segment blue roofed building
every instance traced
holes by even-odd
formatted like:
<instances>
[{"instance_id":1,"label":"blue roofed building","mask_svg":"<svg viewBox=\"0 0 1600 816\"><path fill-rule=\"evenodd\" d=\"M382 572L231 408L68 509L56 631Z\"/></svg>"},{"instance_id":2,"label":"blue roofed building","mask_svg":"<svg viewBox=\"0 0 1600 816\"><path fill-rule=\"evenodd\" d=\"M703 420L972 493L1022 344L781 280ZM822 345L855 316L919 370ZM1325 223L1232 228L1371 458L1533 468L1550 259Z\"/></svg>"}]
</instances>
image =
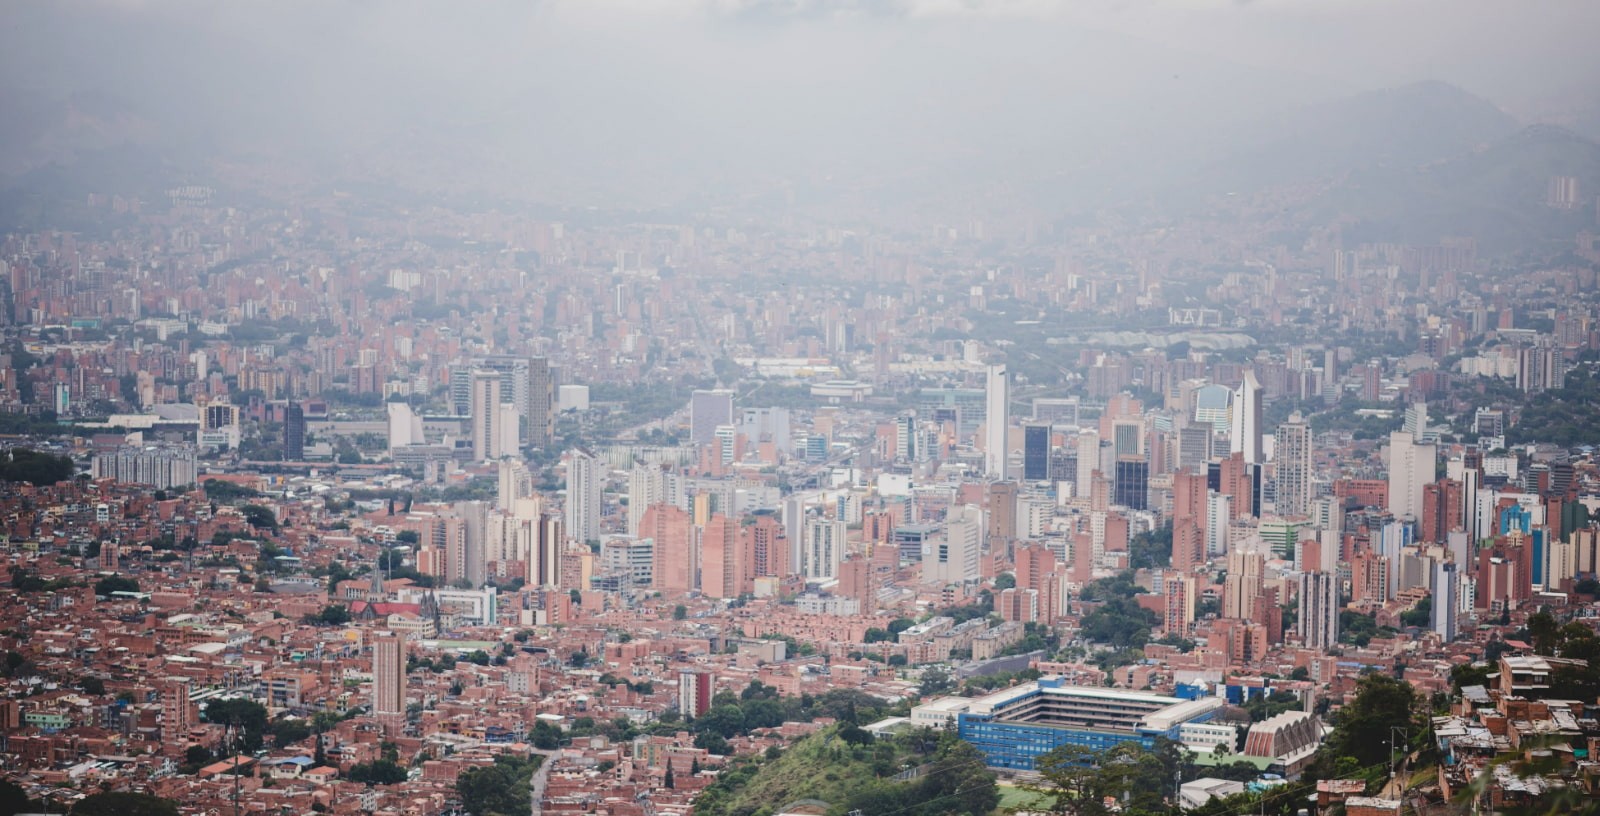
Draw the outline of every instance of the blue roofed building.
<instances>
[{"instance_id":1,"label":"blue roofed building","mask_svg":"<svg viewBox=\"0 0 1600 816\"><path fill-rule=\"evenodd\" d=\"M1212 736L1187 732L1209 730L1208 722L1225 704L1214 696L1188 699L1120 689L1068 685L1061 677L1047 677L969 701L959 713L946 708L939 713L947 719L952 713L959 736L983 752L991 768L1032 772L1037 757L1064 745L1073 745L1097 752L1131 740L1150 748L1161 736L1181 743Z\"/></svg>"}]
</instances>

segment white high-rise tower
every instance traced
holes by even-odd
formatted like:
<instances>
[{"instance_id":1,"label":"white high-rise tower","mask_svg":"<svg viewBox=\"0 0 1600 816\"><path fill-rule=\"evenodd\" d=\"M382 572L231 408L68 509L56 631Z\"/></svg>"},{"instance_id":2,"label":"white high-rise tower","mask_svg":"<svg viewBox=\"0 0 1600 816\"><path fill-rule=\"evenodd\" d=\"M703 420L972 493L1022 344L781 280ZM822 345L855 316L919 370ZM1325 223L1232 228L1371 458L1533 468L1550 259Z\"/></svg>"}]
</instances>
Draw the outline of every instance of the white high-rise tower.
<instances>
[{"instance_id":1,"label":"white high-rise tower","mask_svg":"<svg viewBox=\"0 0 1600 816\"><path fill-rule=\"evenodd\" d=\"M565 508L565 522L568 535L574 540L581 542L598 541L600 537L600 523L602 508L600 461L594 453L580 447L569 452L567 467L567 490Z\"/></svg>"},{"instance_id":2,"label":"white high-rise tower","mask_svg":"<svg viewBox=\"0 0 1600 816\"><path fill-rule=\"evenodd\" d=\"M1009 382L1007 368L1003 363L988 366L986 384L985 453L985 471L990 478L1004 479L1007 456L1007 434L1009 423Z\"/></svg>"}]
</instances>

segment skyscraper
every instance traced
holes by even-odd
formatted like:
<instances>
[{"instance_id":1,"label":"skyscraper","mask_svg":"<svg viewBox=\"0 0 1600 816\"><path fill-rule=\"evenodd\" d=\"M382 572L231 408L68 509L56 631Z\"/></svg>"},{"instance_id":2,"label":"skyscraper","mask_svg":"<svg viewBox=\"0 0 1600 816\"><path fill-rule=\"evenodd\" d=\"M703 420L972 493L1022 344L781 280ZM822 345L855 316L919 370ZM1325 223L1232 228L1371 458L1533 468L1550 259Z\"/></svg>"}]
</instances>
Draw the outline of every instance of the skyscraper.
<instances>
[{"instance_id":1,"label":"skyscraper","mask_svg":"<svg viewBox=\"0 0 1600 816\"><path fill-rule=\"evenodd\" d=\"M473 370L470 380L472 438L474 459L480 461L500 458L502 454L500 424L502 417L500 410L502 399L502 380L499 373L491 370Z\"/></svg>"},{"instance_id":2,"label":"skyscraper","mask_svg":"<svg viewBox=\"0 0 1600 816\"><path fill-rule=\"evenodd\" d=\"M377 719L392 721L403 720L406 714L405 687L405 638L403 634L388 632L374 636L373 641L373 714Z\"/></svg>"},{"instance_id":3,"label":"skyscraper","mask_svg":"<svg viewBox=\"0 0 1600 816\"><path fill-rule=\"evenodd\" d=\"M574 540L585 543L599 540L602 508L601 481L601 464L597 456L586 448L578 447L569 452L566 477L567 489L565 508L565 522L567 532Z\"/></svg>"},{"instance_id":4,"label":"skyscraper","mask_svg":"<svg viewBox=\"0 0 1600 816\"><path fill-rule=\"evenodd\" d=\"M985 396L986 405L984 450L985 454L985 472L991 478L1004 479L1007 456L1007 432L1009 424L1009 380L1006 364L992 364L987 369Z\"/></svg>"},{"instance_id":5,"label":"skyscraper","mask_svg":"<svg viewBox=\"0 0 1600 816\"><path fill-rule=\"evenodd\" d=\"M716 390L697 390L692 393L690 407L690 420L691 442L696 446L710 444L716 441L716 430L718 426L733 424L733 391L718 389Z\"/></svg>"},{"instance_id":6,"label":"skyscraper","mask_svg":"<svg viewBox=\"0 0 1600 816\"><path fill-rule=\"evenodd\" d=\"M516 500L531 495L533 491L532 475L524 462L511 459L502 459L497 466L497 486L496 509L510 511Z\"/></svg>"},{"instance_id":7,"label":"skyscraper","mask_svg":"<svg viewBox=\"0 0 1600 816\"><path fill-rule=\"evenodd\" d=\"M1042 481L1051 478L1049 463L1051 435L1049 425L1029 424L1024 428L1024 440L1023 479L1030 481Z\"/></svg>"},{"instance_id":8,"label":"skyscraper","mask_svg":"<svg viewBox=\"0 0 1600 816\"><path fill-rule=\"evenodd\" d=\"M287 406L285 411L284 434L284 460L291 462L303 461L306 425L303 407L300 403L291 401Z\"/></svg>"},{"instance_id":9,"label":"skyscraper","mask_svg":"<svg viewBox=\"0 0 1600 816\"><path fill-rule=\"evenodd\" d=\"M845 544L846 526L844 522L820 517L806 518L804 526L804 536L801 547L801 573L807 581L826 581L837 577L837 568L843 557Z\"/></svg>"},{"instance_id":10,"label":"skyscraper","mask_svg":"<svg viewBox=\"0 0 1600 816\"><path fill-rule=\"evenodd\" d=\"M628 514L628 535L641 536L640 525L649 508L660 503L676 503L673 489L676 476L664 467L653 465L637 465L629 473Z\"/></svg>"},{"instance_id":11,"label":"skyscraper","mask_svg":"<svg viewBox=\"0 0 1600 816\"><path fill-rule=\"evenodd\" d=\"M1448 642L1454 640L1458 632L1457 625L1457 615L1460 601L1458 575L1455 564L1447 561L1437 561L1432 566L1430 577L1431 612L1430 629Z\"/></svg>"},{"instance_id":12,"label":"skyscraper","mask_svg":"<svg viewBox=\"0 0 1600 816\"><path fill-rule=\"evenodd\" d=\"M1388 493L1389 511L1398 519L1420 519L1422 515L1424 490L1427 484L1434 481L1436 476L1436 450L1434 445L1418 443L1412 435L1403 431L1391 433L1389 451Z\"/></svg>"},{"instance_id":13,"label":"skyscraper","mask_svg":"<svg viewBox=\"0 0 1600 816\"><path fill-rule=\"evenodd\" d=\"M644 510L637 535L654 540L653 556L652 587L665 592L686 592L693 589L690 518L687 512L671 504L657 503Z\"/></svg>"},{"instance_id":14,"label":"skyscraper","mask_svg":"<svg viewBox=\"0 0 1600 816\"><path fill-rule=\"evenodd\" d=\"M977 506L967 505L952 511L951 517L946 523L943 537L932 541L923 559L923 580L944 584L961 583L978 580L984 522L982 512Z\"/></svg>"},{"instance_id":15,"label":"skyscraper","mask_svg":"<svg viewBox=\"0 0 1600 816\"><path fill-rule=\"evenodd\" d=\"M1310 427L1299 412L1294 412L1287 421L1279 426L1275 433L1274 451L1276 474L1276 509L1279 516L1300 517L1309 514L1312 497L1311 470L1312 436Z\"/></svg>"},{"instance_id":16,"label":"skyscraper","mask_svg":"<svg viewBox=\"0 0 1600 816\"><path fill-rule=\"evenodd\" d=\"M1339 631L1338 577L1330 573L1318 571L1303 572L1299 580L1298 608L1298 623L1304 647L1316 650L1326 650L1338 644Z\"/></svg>"},{"instance_id":17,"label":"skyscraper","mask_svg":"<svg viewBox=\"0 0 1600 816\"><path fill-rule=\"evenodd\" d=\"M1243 453L1245 464L1260 464L1263 460L1262 442L1264 403L1264 392L1253 370L1247 370L1230 406L1230 433L1233 452Z\"/></svg>"},{"instance_id":18,"label":"skyscraper","mask_svg":"<svg viewBox=\"0 0 1600 816\"><path fill-rule=\"evenodd\" d=\"M701 592L707 597L724 599L735 598L741 594L741 584L740 579L743 568L740 558L741 553L738 523L722 514L712 514L701 531L700 566L701 579L700 584Z\"/></svg>"},{"instance_id":19,"label":"skyscraper","mask_svg":"<svg viewBox=\"0 0 1600 816\"><path fill-rule=\"evenodd\" d=\"M554 405L555 390L553 373L547 357L533 357L528 362L527 374L528 378L527 440L530 445L541 448L550 445L553 436L555 410Z\"/></svg>"}]
</instances>

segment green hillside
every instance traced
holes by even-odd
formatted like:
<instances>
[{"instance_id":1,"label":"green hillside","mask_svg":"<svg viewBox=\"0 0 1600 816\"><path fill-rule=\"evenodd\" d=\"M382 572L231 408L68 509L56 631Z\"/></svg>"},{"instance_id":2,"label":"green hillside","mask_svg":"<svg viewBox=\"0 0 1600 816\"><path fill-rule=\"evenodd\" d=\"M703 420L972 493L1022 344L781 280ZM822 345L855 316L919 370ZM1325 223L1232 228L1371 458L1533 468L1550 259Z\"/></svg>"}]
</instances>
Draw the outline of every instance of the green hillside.
<instances>
[{"instance_id":1,"label":"green hillside","mask_svg":"<svg viewBox=\"0 0 1600 816\"><path fill-rule=\"evenodd\" d=\"M941 816L945 814L988 814L1000 801L995 779L976 750L953 736L924 729L874 741L864 730L846 725L831 727L801 740L775 758L743 761L724 772L695 802L696 816L768 816L802 800L817 800L825 804L827 816L842 816L852 810L874 813L893 811L911 816ZM915 779L897 782L894 777L910 768L921 768L924 772Z\"/></svg>"}]
</instances>

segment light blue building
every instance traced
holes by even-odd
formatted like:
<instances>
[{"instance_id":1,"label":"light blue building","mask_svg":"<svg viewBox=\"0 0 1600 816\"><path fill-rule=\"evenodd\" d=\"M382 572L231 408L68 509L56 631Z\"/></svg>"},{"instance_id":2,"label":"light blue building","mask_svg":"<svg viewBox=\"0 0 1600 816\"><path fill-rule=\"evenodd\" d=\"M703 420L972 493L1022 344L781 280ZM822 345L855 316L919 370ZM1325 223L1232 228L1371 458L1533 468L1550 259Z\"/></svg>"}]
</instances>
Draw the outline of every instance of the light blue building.
<instances>
[{"instance_id":1,"label":"light blue building","mask_svg":"<svg viewBox=\"0 0 1600 816\"><path fill-rule=\"evenodd\" d=\"M1189 700L1143 692L1066 684L1061 677L1048 677L972 700L959 711L943 710L945 717L952 715L960 737L984 753L991 768L1032 772L1037 757L1064 745L1075 745L1097 752L1131 740L1150 748L1158 737L1185 742L1185 726L1193 729L1210 720L1225 704L1220 698L1206 697Z\"/></svg>"}]
</instances>

